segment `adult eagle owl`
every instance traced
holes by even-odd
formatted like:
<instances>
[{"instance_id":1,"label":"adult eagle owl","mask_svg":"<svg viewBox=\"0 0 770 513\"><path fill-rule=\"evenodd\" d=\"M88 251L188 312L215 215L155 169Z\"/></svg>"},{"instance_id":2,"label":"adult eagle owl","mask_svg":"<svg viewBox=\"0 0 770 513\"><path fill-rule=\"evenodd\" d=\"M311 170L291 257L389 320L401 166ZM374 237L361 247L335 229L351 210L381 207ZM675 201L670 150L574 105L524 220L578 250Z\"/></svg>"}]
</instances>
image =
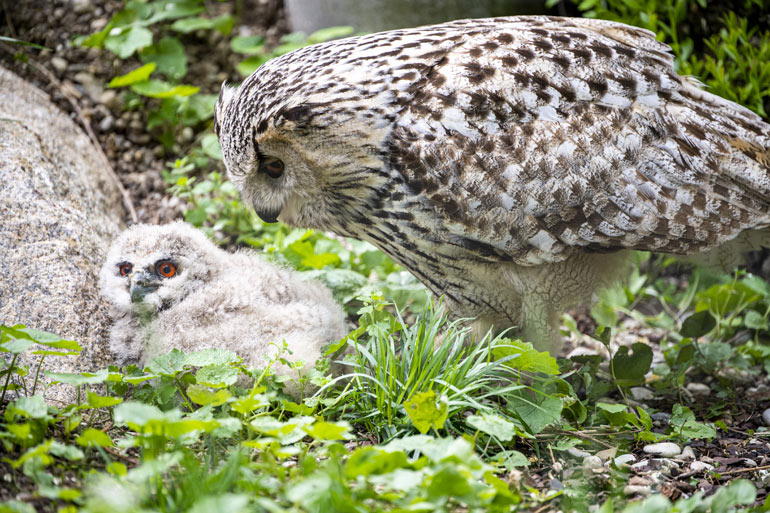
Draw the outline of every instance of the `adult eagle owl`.
<instances>
[{"instance_id":1,"label":"adult eagle owl","mask_svg":"<svg viewBox=\"0 0 770 513\"><path fill-rule=\"evenodd\" d=\"M136 225L123 232L112 244L100 274L101 293L108 301L114 322L110 334L110 349L120 364L135 363L148 364L153 357L167 353L175 348L190 352L208 348L227 349L240 355L247 367L264 367L267 359L276 357L284 340L292 354L280 355L288 360L304 362L304 375L320 356L323 345L341 338L345 334L344 313L327 288L317 282L304 280L294 273L277 267L249 252L228 253L219 248L202 233L186 223L176 222L163 226ZM298 371L277 363L273 368L277 373L296 380ZM287 382L286 391L297 398L300 391L296 382Z\"/></svg>"},{"instance_id":2,"label":"adult eagle owl","mask_svg":"<svg viewBox=\"0 0 770 513\"><path fill-rule=\"evenodd\" d=\"M749 110L702 90L694 80L675 74L669 47L657 41L651 32L609 21L550 17L512 17L461 21L350 38L303 48L266 63L235 89L223 87L216 110L216 127L230 178L263 220L326 230L370 241L412 272L436 294L443 294L455 315L477 317L480 327L521 325L524 336L555 353L561 346L557 328L560 313L572 304L589 300L595 288L621 276L627 250L636 249L684 255L699 253L706 262L729 265L741 251L770 243L770 126Z\"/></svg>"}]
</instances>

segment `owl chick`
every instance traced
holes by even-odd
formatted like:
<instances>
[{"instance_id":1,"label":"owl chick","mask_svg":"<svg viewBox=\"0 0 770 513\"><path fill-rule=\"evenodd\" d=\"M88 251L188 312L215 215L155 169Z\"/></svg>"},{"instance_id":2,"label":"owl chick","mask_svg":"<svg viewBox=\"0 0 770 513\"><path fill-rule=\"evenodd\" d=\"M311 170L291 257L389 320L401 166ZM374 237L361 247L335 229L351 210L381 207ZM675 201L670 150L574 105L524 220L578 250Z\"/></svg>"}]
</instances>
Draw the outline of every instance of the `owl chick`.
<instances>
[{"instance_id":1,"label":"owl chick","mask_svg":"<svg viewBox=\"0 0 770 513\"><path fill-rule=\"evenodd\" d=\"M317 282L304 280L295 273L276 267L246 250L232 254L219 248L200 231L182 221L161 226L135 225L120 235L112 244L100 274L101 293L107 299L114 322L110 335L110 349L120 364L135 363L147 364L152 358L176 348L188 352L209 348L230 350L242 357L247 367L264 367L267 359L276 357L284 340L292 354L280 355L288 360L304 362L303 375L309 370L320 356L322 346L345 336L344 313L327 288ZM279 364L273 367L277 373L297 379L297 371ZM285 390L296 397L299 391L294 383Z\"/></svg>"},{"instance_id":2,"label":"owl chick","mask_svg":"<svg viewBox=\"0 0 770 513\"><path fill-rule=\"evenodd\" d=\"M629 249L697 256L711 265L732 265L740 252L770 243L770 126L749 110L702 90L695 80L675 74L670 48L656 40L652 32L609 21L539 16L468 20L349 38L303 48L265 63L236 89L223 87L216 109L216 127L230 179L263 220L332 231L372 242L419 278L459 316L478 318L478 328L521 326L525 337L556 354L562 344L558 331L560 314L571 305L591 301L595 289L622 277Z\"/></svg>"}]
</instances>

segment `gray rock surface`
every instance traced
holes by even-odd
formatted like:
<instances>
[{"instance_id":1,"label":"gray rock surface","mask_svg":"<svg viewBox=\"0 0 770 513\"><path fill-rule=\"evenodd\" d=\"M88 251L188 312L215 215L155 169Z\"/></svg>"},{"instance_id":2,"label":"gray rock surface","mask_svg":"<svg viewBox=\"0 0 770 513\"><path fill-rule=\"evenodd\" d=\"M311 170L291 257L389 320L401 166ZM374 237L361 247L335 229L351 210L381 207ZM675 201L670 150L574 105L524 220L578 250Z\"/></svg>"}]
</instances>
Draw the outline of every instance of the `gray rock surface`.
<instances>
[{"instance_id":1,"label":"gray rock surface","mask_svg":"<svg viewBox=\"0 0 770 513\"><path fill-rule=\"evenodd\" d=\"M78 341L84 347L80 356L47 357L42 369L63 372L102 369L109 361L106 342L109 324L97 285L97 275L109 243L121 230L124 213L118 188L107 173L97 151L83 131L51 102L47 95L0 66L0 322L9 325L21 323L29 327L53 332L64 338ZM48 401L69 400L73 395L74 389L67 385L55 385L47 390L45 397ZM29 355L21 364L30 366L33 376L40 357Z\"/></svg>"}]
</instances>

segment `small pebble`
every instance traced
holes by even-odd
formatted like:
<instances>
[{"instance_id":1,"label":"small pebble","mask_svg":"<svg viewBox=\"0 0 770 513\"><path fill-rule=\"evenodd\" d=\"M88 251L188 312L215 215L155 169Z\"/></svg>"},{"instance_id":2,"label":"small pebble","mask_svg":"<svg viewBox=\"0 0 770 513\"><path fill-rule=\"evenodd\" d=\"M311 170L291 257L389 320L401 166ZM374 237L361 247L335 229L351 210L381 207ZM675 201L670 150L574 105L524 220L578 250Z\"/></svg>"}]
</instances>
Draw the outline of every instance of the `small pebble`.
<instances>
[{"instance_id":1,"label":"small pebble","mask_svg":"<svg viewBox=\"0 0 770 513\"><path fill-rule=\"evenodd\" d=\"M636 461L636 457L632 454L625 454L615 458L614 461L615 465L619 467L626 465L630 465L632 463Z\"/></svg>"},{"instance_id":2,"label":"small pebble","mask_svg":"<svg viewBox=\"0 0 770 513\"><path fill-rule=\"evenodd\" d=\"M663 412L658 412L650 415L651 419L655 422L663 426L667 426L670 421L670 414Z\"/></svg>"},{"instance_id":3,"label":"small pebble","mask_svg":"<svg viewBox=\"0 0 770 513\"><path fill-rule=\"evenodd\" d=\"M648 401L654 399L655 397L654 393L650 390L644 387L631 387L630 390L632 398L637 401Z\"/></svg>"},{"instance_id":4,"label":"small pebble","mask_svg":"<svg viewBox=\"0 0 770 513\"><path fill-rule=\"evenodd\" d=\"M713 470L714 466L704 462L700 461L695 461L690 464L690 470L694 472L709 471Z\"/></svg>"},{"instance_id":5,"label":"small pebble","mask_svg":"<svg viewBox=\"0 0 770 513\"><path fill-rule=\"evenodd\" d=\"M770 408L767 409L762 412L762 418L765 424L770 426Z\"/></svg>"},{"instance_id":6,"label":"small pebble","mask_svg":"<svg viewBox=\"0 0 770 513\"><path fill-rule=\"evenodd\" d=\"M624 493L626 496L639 495L647 497L651 494L651 490L649 487L634 485L627 485L624 489Z\"/></svg>"},{"instance_id":7,"label":"small pebble","mask_svg":"<svg viewBox=\"0 0 770 513\"><path fill-rule=\"evenodd\" d=\"M109 132L114 127L115 123L115 119L111 116L106 116L99 124L99 130L102 132Z\"/></svg>"},{"instance_id":8,"label":"small pebble","mask_svg":"<svg viewBox=\"0 0 770 513\"><path fill-rule=\"evenodd\" d=\"M185 142L193 141L192 140L194 137L194 132L192 128L188 126L183 129L181 135L182 140Z\"/></svg>"},{"instance_id":9,"label":"small pebble","mask_svg":"<svg viewBox=\"0 0 770 513\"><path fill-rule=\"evenodd\" d=\"M587 456L583 461L583 468L588 469L593 469L602 467L602 462L600 457L594 456Z\"/></svg>"},{"instance_id":10,"label":"small pebble","mask_svg":"<svg viewBox=\"0 0 770 513\"><path fill-rule=\"evenodd\" d=\"M757 467L758 465L756 461L752 459L748 458L746 458L743 460L743 464L747 467Z\"/></svg>"},{"instance_id":11,"label":"small pebble","mask_svg":"<svg viewBox=\"0 0 770 513\"><path fill-rule=\"evenodd\" d=\"M52 66L58 73L62 73L66 70L68 66L68 62L64 59L60 57L56 56L50 60Z\"/></svg>"},{"instance_id":12,"label":"small pebble","mask_svg":"<svg viewBox=\"0 0 770 513\"><path fill-rule=\"evenodd\" d=\"M711 389L709 386L702 383L698 383L692 382L687 385L686 388L694 397L701 397L699 398L708 397L711 393Z\"/></svg>"},{"instance_id":13,"label":"small pebble","mask_svg":"<svg viewBox=\"0 0 770 513\"><path fill-rule=\"evenodd\" d=\"M670 457L677 456L682 452L681 448L677 444L670 442L660 442L662 443L649 444L644 447L644 452L650 454L666 458L666 457Z\"/></svg>"},{"instance_id":14,"label":"small pebble","mask_svg":"<svg viewBox=\"0 0 770 513\"><path fill-rule=\"evenodd\" d=\"M694 450L689 446L688 446L683 449L681 454L680 454L679 458L685 460L692 460L696 459L696 456Z\"/></svg>"}]
</instances>

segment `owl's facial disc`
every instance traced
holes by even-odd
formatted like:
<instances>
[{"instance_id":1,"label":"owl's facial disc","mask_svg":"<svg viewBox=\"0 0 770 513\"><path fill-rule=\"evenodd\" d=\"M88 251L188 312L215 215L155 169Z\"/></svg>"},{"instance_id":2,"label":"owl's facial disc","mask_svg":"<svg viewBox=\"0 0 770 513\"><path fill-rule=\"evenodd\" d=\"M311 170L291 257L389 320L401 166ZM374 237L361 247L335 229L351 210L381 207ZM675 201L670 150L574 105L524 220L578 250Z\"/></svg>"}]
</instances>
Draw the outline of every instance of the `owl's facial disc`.
<instances>
[{"instance_id":1,"label":"owl's facial disc","mask_svg":"<svg viewBox=\"0 0 770 513\"><path fill-rule=\"evenodd\" d=\"M172 279L177 273L177 264L174 260L166 259L158 260L153 266L134 272L132 267L128 267L128 271L126 274L126 264L119 265L119 272L121 275L129 278L129 292L132 303L142 303L147 295L156 292L162 284L163 280Z\"/></svg>"}]
</instances>

